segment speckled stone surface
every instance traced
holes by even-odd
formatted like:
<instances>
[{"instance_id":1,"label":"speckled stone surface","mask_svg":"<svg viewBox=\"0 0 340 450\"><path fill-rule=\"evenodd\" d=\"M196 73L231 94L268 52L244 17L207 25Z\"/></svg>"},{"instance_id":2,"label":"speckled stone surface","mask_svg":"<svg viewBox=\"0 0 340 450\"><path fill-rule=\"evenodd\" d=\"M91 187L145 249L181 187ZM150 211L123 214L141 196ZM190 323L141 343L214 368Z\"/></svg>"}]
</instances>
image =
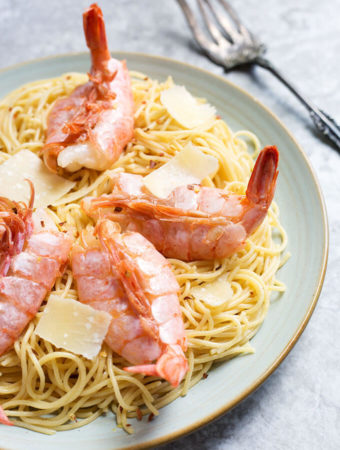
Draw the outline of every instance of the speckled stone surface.
<instances>
[{"instance_id":1,"label":"speckled stone surface","mask_svg":"<svg viewBox=\"0 0 340 450\"><path fill-rule=\"evenodd\" d=\"M310 119L292 95L271 76L260 68L251 71L237 70L224 76L254 95L280 117L307 153L321 184L328 211L330 232L330 247L328 269L322 293L315 311L305 331L292 351L271 377L254 393L231 411L215 422L188 436L166 445L162 449L259 449L263 450L282 449L318 449L333 450L340 448L340 288L339 280L340 262L340 154L314 133ZM340 122L340 0L294 0L233 0L232 4L237 8L244 21L269 46L268 57L318 105ZM89 0L0 0L0 68L34 58L63 53L86 50L81 27L81 12L89 4ZM170 57L196 65L217 74L223 74L223 70L209 61L196 51L180 10L174 0L100 0L100 4L104 12L111 50L139 51Z\"/></svg>"}]
</instances>

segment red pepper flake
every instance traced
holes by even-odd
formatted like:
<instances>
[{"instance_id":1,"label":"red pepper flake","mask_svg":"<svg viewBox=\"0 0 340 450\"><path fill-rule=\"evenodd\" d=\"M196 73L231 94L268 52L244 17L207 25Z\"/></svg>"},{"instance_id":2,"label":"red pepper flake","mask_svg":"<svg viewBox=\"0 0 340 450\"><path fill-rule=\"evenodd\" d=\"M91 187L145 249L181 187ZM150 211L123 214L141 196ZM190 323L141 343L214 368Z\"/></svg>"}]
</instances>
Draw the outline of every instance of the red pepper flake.
<instances>
[{"instance_id":1,"label":"red pepper flake","mask_svg":"<svg viewBox=\"0 0 340 450\"><path fill-rule=\"evenodd\" d=\"M123 409L120 405L119 407L119 410L122 414L123 410Z\"/></svg>"},{"instance_id":2,"label":"red pepper flake","mask_svg":"<svg viewBox=\"0 0 340 450\"><path fill-rule=\"evenodd\" d=\"M64 222L60 222L59 225L60 226L64 226L66 223L66 221L62 221Z\"/></svg>"},{"instance_id":3,"label":"red pepper flake","mask_svg":"<svg viewBox=\"0 0 340 450\"><path fill-rule=\"evenodd\" d=\"M154 415L152 412L148 417L148 422L150 422L154 419Z\"/></svg>"},{"instance_id":4,"label":"red pepper flake","mask_svg":"<svg viewBox=\"0 0 340 450\"><path fill-rule=\"evenodd\" d=\"M118 213L122 211L122 207L118 207L120 206L116 207L115 206L114 212L118 212Z\"/></svg>"},{"instance_id":5,"label":"red pepper flake","mask_svg":"<svg viewBox=\"0 0 340 450\"><path fill-rule=\"evenodd\" d=\"M156 162L152 160L151 160L149 164L149 167L152 169L156 166Z\"/></svg>"},{"instance_id":6,"label":"red pepper flake","mask_svg":"<svg viewBox=\"0 0 340 450\"><path fill-rule=\"evenodd\" d=\"M205 379L209 376L208 375L207 373L203 373L203 379Z\"/></svg>"},{"instance_id":7,"label":"red pepper flake","mask_svg":"<svg viewBox=\"0 0 340 450\"><path fill-rule=\"evenodd\" d=\"M126 424L127 427L131 427L131 425L130 424Z\"/></svg>"},{"instance_id":8,"label":"red pepper flake","mask_svg":"<svg viewBox=\"0 0 340 450\"><path fill-rule=\"evenodd\" d=\"M188 184L187 189L192 190L196 193L198 193L200 189L200 186L199 185L191 184L193 185L189 185Z\"/></svg>"},{"instance_id":9,"label":"red pepper flake","mask_svg":"<svg viewBox=\"0 0 340 450\"><path fill-rule=\"evenodd\" d=\"M8 111L11 112L13 108L11 106L10 108L9 106Z\"/></svg>"},{"instance_id":10,"label":"red pepper flake","mask_svg":"<svg viewBox=\"0 0 340 450\"><path fill-rule=\"evenodd\" d=\"M42 219L40 222L42 228L43 227L44 228L45 227L45 223Z\"/></svg>"},{"instance_id":11,"label":"red pepper flake","mask_svg":"<svg viewBox=\"0 0 340 450\"><path fill-rule=\"evenodd\" d=\"M140 408L137 408L136 412L137 416L137 420L141 421L143 416L142 415L142 410L141 412Z\"/></svg>"},{"instance_id":12,"label":"red pepper flake","mask_svg":"<svg viewBox=\"0 0 340 450\"><path fill-rule=\"evenodd\" d=\"M220 115L216 115L216 119L219 120L221 119L221 116Z\"/></svg>"},{"instance_id":13,"label":"red pepper flake","mask_svg":"<svg viewBox=\"0 0 340 450\"><path fill-rule=\"evenodd\" d=\"M164 152L162 152L158 155L162 157L163 155L164 157Z\"/></svg>"},{"instance_id":14,"label":"red pepper flake","mask_svg":"<svg viewBox=\"0 0 340 450\"><path fill-rule=\"evenodd\" d=\"M142 100L142 104L146 104L146 103L145 99L143 102Z\"/></svg>"}]
</instances>

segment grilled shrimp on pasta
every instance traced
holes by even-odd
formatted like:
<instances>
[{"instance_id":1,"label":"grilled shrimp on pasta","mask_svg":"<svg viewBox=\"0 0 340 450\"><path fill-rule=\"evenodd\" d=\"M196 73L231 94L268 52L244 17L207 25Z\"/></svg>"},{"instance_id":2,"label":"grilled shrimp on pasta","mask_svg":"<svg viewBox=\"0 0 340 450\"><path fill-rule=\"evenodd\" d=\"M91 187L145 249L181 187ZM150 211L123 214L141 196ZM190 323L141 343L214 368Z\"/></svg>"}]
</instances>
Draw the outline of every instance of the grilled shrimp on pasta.
<instances>
[{"instance_id":1,"label":"grilled shrimp on pasta","mask_svg":"<svg viewBox=\"0 0 340 450\"><path fill-rule=\"evenodd\" d=\"M14 202L4 198L0 198L0 266L1 270L0 277L0 355L6 352L15 342L28 324L36 314L44 299L52 288L57 277L61 275L67 261L72 242L69 236L59 231L54 223L43 209L32 212L34 197L34 189L31 182L31 197L28 207L23 203ZM0 422L9 425L9 422L0 406Z\"/></svg>"},{"instance_id":2,"label":"grilled shrimp on pasta","mask_svg":"<svg viewBox=\"0 0 340 450\"><path fill-rule=\"evenodd\" d=\"M178 297L179 286L167 260L160 254L148 240L138 233L132 232L120 233L120 227L108 220L98 222L96 229L99 239L94 239L93 235L83 237L83 245L74 246L72 253L72 268L77 284L79 300L97 309L111 313L112 321L105 339L108 345L133 365L124 369L130 372L158 376L164 378L174 386L178 385L189 368L184 352L186 348L186 340Z\"/></svg>"},{"instance_id":3,"label":"grilled shrimp on pasta","mask_svg":"<svg viewBox=\"0 0 340 450\"><path fill-rule=\"evenodd\" d=\"M125 61L122 62L112 58L108 48L102 11L96 4L92 4L83 14L83 24L87 45L91 52L92 66L89 75L90 80L85 84L77 87L69 97L57 100L48 117L47 136L45 145L42 150L43 157L48 168L55 172L61 167L72 172L84 167L101 171L109 168L118 158L126 145L131 139L133 135L134 117L134 108L131 83Z\"/></svg>"},{"instance_id":4,"label":"grilled shrimp on pasta","mask_svg":"<svg viewBox=\"0 0 340 450\"><path fill-rule=\"evenodd\" d=\"M85 211L95 219L106 216L120 223L123 228L139 232L154 244L157 249L165 256L186 261L199 260L208 260L227 257L241 249L247 238L263 221L273 198L276 184L279 153L275 146L263 148L257 159L245 195L232 194L220 189L193 185L176 187L165 201L156 197L149 193L143 184L143 176L123 173L114 176L113 181L115 186L112 193L98 198L85 198L82 204Z\"/></svg>"}]
</instances>

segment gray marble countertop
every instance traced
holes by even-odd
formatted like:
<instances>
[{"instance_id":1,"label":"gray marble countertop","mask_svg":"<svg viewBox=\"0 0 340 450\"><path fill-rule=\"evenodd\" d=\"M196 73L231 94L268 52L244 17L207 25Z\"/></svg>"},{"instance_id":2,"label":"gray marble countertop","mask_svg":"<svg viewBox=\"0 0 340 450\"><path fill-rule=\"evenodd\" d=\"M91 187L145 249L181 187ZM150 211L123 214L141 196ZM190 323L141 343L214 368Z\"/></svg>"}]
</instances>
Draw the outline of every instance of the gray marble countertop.
<instances>
[{"instance_id":1,"label":"gray marble countertop","mask_svg":"<svg viewBox=\"0 0 340 450\"><path fill-rule=\"evenodd\" d=\"M270 108L292 132L307 154L319 179L326 202L330 231L330 248L327 275L317 307L305 331L292 351L275 372L257 391L220 419L188 436L164 446L167 450L180 448L211 449L340 449L340 365L339 361L340 321L340 288L339 281L340 259L340 154L314 133L310 119L292 95L271 76L259 67L252 71L238 70L225 74L226 78L241 86ZM318 105L340 122L340 0L284 0L232 0L245 22L269 46L268 57ZM86 49L81 29L80 15L91 0L0 0L0 68L34 58ZM182 14L174 0L115 0L98 0L105 14L109 43L112 50L138 51L167 56L199 66L217 74L223 74L223 70L196 52Z\"/></svg>"}]
</instances>

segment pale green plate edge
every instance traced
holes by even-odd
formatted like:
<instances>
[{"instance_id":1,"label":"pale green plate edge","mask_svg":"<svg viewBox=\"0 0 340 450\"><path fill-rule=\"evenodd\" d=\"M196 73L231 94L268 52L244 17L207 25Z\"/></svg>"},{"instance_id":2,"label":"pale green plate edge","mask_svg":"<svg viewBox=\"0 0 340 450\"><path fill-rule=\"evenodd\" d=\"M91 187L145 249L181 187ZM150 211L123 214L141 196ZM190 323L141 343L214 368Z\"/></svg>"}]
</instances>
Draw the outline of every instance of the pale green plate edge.
<instances>
[{"instance_id":1,"label":"pale green plate edge","mask_svg":"<svg viewBox=\"0 0 340 450\"><path fill-rule=\"evenodd\" d=\"M305 154L286 128L271 111L246 92L223 78L188 64L162 57L130 52L115 52L117 58L126 58L131 69L135 69L134 64L145 66L144 72L148 73L148 67L159 66L159 72L164 72L165 67L170 69L164 74L171 74L178 71L182 73L184 78L189 78L185 85L190 89L190 77L193 84L198 83L202 80L210 83L205 84L203 92L193 92L209 99L209 95L219 95L222 103L226 96L221 86L225 87L230 96L228 101L234 96L246 102L248 109L244 112L248 122L257 121L256 110L260 113L272 128L272 133L281 133L287 141L294 158L290 157L289 162L293 173L295 165L294 159L299 160L302 172L298 174L306 183L309 192L297 192L306 203L312 205L312 211L305 210L308 229L302 230L302 241L305 233L309 233L309 237L313 237L313 229L317 234L318 242L313 249L317 263L313 270L313 280L307 280L308 286L312 284L312 294L306 298L303 307L303 317L293 331L289 333L289 338L275 355L267 355L272 362L245 387L238 394L218 408L212 407L212 411L206 413L202 402L202 416L183 427L177 424L170 423L168 428L176 428L172 432L166 431L159 436L153 438L154 426L159 428L158 418L151 424L145 425L140 441L137 435L133 436L123 435L118 440L123 440L124 444L118 448L144 448L159 445L189 433L217 418L236 405L252 392L274 371L287 355L294 345L306 326L314 309L322 287L326 269L328 253L328 228L326 210L322 194L313 170ZM62 437L70 432L64 432L52 437L43 436L21 429L8 428L0 427L0 445L13 449L26 448L33 444L35 448L56 448L60 445L75 443L80 444L82 429L74 431L71 439L66 441ZM20 74L28 73L30 69L41 67L42 72L50 70L46 67L58 61L66 65L74 58L75 65L80 64L83 59L88 57L86 53L60 55L27 62L0 71L0 82L7 75L14 74L10 81L12 89L27 81L16 82ZM103 441L99 436L90 442L87 437L82 444L82 448L94 448L94 444L98 442L98 448L117 448L114 441L117 434L113 433L110 439ZM297 244L293 250L302 254L310 252L310 248L299 248L301 239L297 238ZM193 390L205 390L210 379L213 384L214 374L204 382L205 386L199 383ZM228 374L228 368L236 359L217 368L216 372L220 373L221 369ZM14 433L23 435L24 440L14 438ZM296 215L291 206L287 210L287 214ZM263 328L261 328L254 341L260 336ZM288 230L289 236L297 230ZM168 405L160 414L165 414ZM221 89L213 87L215 82ZM150 433L144 436L145 429ZM181 401L177 400L171 407ZM306 259L311 261L310 254ZM260 357L261 349L257 348ZM264 145L271 143L263 141ZM306 270L302 264L301 270ZM286 173L286 180L290 175ZM40 78L46 78L45 74ZM66 68L62 71L71 70ZM251 130L257 132L256 128ZM286 293L284 297L290 294Z\"/></svg>"}]
</instances>

